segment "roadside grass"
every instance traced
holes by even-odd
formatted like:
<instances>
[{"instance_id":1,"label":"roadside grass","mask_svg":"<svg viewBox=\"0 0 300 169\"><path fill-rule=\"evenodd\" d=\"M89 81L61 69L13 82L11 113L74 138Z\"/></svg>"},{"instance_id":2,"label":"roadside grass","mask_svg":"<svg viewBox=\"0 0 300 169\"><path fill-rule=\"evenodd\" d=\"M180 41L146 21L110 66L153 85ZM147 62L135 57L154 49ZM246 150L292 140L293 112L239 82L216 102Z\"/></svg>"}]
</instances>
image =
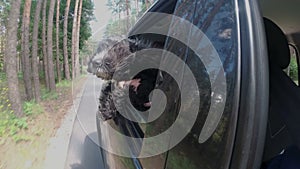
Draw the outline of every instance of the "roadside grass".
<instances>
[{"instance_id":1,"label":"roadside grass","mask_svg":"<svg viewBox=\"0 0 300 169\"><path fill-rule=\"evenodd\" d=\"M31 129L29 125L31 121L34 121L38 115L45 113L45 109L42 105L37 103L33 100L34 101L24 102L23 104L23 108L24 116L22 117L16 117L13 112L10 108L11 106L7 97L7 88L1 88L0 105L0 145L3 144L11 139L17 143L21 141L28 141L32 140L31 136L23 133ZM50 100L57 99L57 94L49 93L49 92L42 95L45 100Z\"/></svg>"},{"instance_id":2,"label":"roadside grass","mask_svg":"<svg viewBox=\"0 0 300 169\"><path fill-rule=\"evenodd\" d=\"M49 102L57 100L60 96L64 94L72 85L71 81L64 80L57 84L57 92L48 92L42 84L41 93L42 102L37 104L34 100L23 103L23 108L24 116L19 118L15 116L12 110L11 111L11 106L10 102L8 98L8 90L6 78L4 73L0 73L0 145L4 144L7 141L11 139L16 142L24 141L28 141L32 140L30 136L24 135L24 131L30 130L29 122L35 120L37 116L46 112L45 102ZM18 74L19 78L22 78L22 74ZM55 109L57 110L58 105Z\"/></svg>"},{"instance_id":3,"label":"roadside grass","mask_svg":"<svg viewBox=\"0 0 300 169\"><path fill-rule=\"evenodd\" d=\"M56 84L56 87L62 88L65 87L71 87L72 85L72 81L64 80L62 80L62 81Z\"/></svg>"},{"instance_id":4,"label":"roadside grass","mask_svg":"<svg viewBox=\"0 0 300 169\"><path fill-rule=\"evenodd\" d=\"M17 143L21 141L30 141L31 137L27 135L21 134L23 130L24 131L25 131L29 129L29 124L28 126L29 121L31 121L38 115L44 113L44 107L34 101L24 102L23 104L23 108L24 116L22 117L16 117L11 109L11 105L9 100L8 97L8 90L7 86L6 79L1 76L0 87L0 141L0 145L11 139ZM47 95L46 94L42 97L46 97L51 99L56 98L51 95Z\"/></svg>"},{"instance_id":5,"label":"roadside grass","mask_svg":"<svg viewBox=\"0 0 300 169\"><path fill-rule=\"evenodd\" d=\"M52 100L56 100L58 97L58 93L56 92L51 92L46 89L47 88L42 88L41 91L41 97L43 101Z\"/></svg>"},{"instance_id":6,"label":"roadside grass","mask_svg":"<svg viewBox=\"0 0 300 169\"><path fill-rule=\"evenodd\" d=\"M78 79L73 87L72 81L62 81L56 85L57 89L56 92L50 92L45 89L44 85L41 86L41 96L42 100L39 104L34 101L24 102L23 107L24 116L20 118L16 117L9 107L11 107L8 98L8 90L5 76L0 72L0 169L28 169L26 168L35 169L43 168L43 165L46 152L50 139L56 132L56 130L61 126L61 121L73 103L73 91L78 92L83 84L84 84L85 78L81 77L79 81ZM20 84L21 95L24 96L24 89L22 84ZM22 83L21 78L19 83Z\"/></svg>"}]
</instances>

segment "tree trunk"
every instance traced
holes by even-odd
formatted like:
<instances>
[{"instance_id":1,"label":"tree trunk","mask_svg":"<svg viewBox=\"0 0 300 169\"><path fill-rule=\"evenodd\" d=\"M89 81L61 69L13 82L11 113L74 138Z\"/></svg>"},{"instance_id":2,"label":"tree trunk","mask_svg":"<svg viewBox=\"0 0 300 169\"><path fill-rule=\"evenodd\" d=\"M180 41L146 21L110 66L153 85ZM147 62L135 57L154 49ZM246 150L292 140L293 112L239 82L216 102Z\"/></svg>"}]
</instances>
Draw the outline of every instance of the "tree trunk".
<instances>
[{"instance_id":1,"label":"tree trunk","mask_svg":"<svg viewBox=\"0 0 300 169\"><path fill-rule=\"evenodd\" d=\"M129 4L128 0L126 0L126 12L127 18L129 15Z\"/></svg>"},{"instance_id":2,"label":"tree trunk","mask_svg":"<svg viewBox=\"0 0 300 169\"><path fill-rule=\"evenodd\" d=\"M79 56L79 45L80 29L81 18L82 12L82 6L83 0L80 0L79 4L78 13L78 17L77 21L76 30L77 32L76 33L75 54L75 77L78 77L80 75L80 71Z\"/></svg>"},{"instance_id":3,"label":"tree trunk","mask_svg":"<svg viewBox=\"0 0 300 169\"><path fill-rule=\"evenodd\" d=\"M121 11L120 2L118 5L118 13L119 23L119 27L120 25L121 15Z\"/></svg>"},{"instance_id":4,"label":"tree trunk","mask_svg":"<svg viewBox=\"0 0 300 169\"><path fill-rule=\"evenodd\" d=\"M81 61L81 64L80 73L83 74L83 64L84 66L83 59L85 58L82 57L80 61Z\"/></svg>"},{"instance_id":5,"label":"tree trunk","mask_svg":"<svg viewBox=\"0 0 300 169\"><path fill-rule=\"evenodd\" d=\"M60 8L60 0L57 0L57 4L56 17L56 64L57 78L59 83L61 80L60 66L59 53L60 55L59 49L60 51L59 46L59 24Z\"/></svg>"},{"instance_id":6,"label":"tree trunk","mask_svg":"<svg viewBox=\"0 0 300 169\"><path fill-rule=\"evenodd\" d=\"M71 54L72 70L72 79L75 79L75 69L76 71L75 65L76 51L75 53L76 48L77 34L77 27L76 25L78 17L78 8L79 0L77 0L75 1L74 14L73 20L72 37L72 49Z\"/></svg>"},{"instance_id":7,"label":"tree trunk","mask_svg":"<svg viewBox=\"0 0 300 169\"><path fill-rule=\"evenodd\" d=\"M136 20L139 13L139 5L138 0L135 1L136 9L136 15L135 13L136 18Z\"/></svg>"},{"instance_id":8,"label":"tree trunk","mask_svg":"<svg viewBox=\"0 0 300 169\"><path fill-rule=\"evenodd\" d=\"M11 1L11 9L9 13L9 19L7 25L7 38L5 51L5 55L6 73L8 84L8 94L12 109L17 117L21 117L23 114L21 100L19 89L19 85L17 73L17 48L16 50L17 44L17 36L18 26L17 28L20 12L20 6L21 0L13 0L15 1Z\"/></svg>"},{"instance_id":9,"label":"tree trunk","mask_svg":"<svg viewBox=\"0 0 300 169\"><path fill-rule=\"evenodd\" d=\"M33 99L32 78L31 75L31 67L29 55L30 55L29 44L29 34L30 20L31 2L33 1L29 0L26 0L24 6L23 16L22 23L22 30L21 49L22 47L21 53L23 69L23 78L25 86L26 100L30 101L31 100Z\"/></svg>"},{"instance_id":10,"label":"tree trunk","mask_svg":"<svg viewBox=\"0 0 300 169\"><path fill-rule=\"evenodd\" d=\"M0 41L1 45L0 47L1 53L1 62L4 63L4 58L5 44L5 42L6 44L5 39L3 35L1 35L1 43ZM4 64L2 68L1 66L1 71L0 69L1 72L5 70L5 69L4 65L5 66Z\"/></svg>"},{"instance_id":11,"label":"tree trunk","mask_svg":"<svg viewBox=\"0 0 300 169\"><path fill-rule=\"evenodd\" d=\"M53 58L53 23L53 19L55 3L57 1L53 0L50 0L50 3L48 15L48 22L47 39L47 53L48 61L47 59L48 65L49 81L49 85L50 91L54 91L56 90L55 81L54 69Z\"/></svg>"},{"instance_id":12,"label":"tree trunk","mask_svg":"<svg viewBox=\"0 0 300 169\"><path fill-rule=\"evenodd\" d=\"M70 80L70 71L68 57L69 59L68 54L68 37L67 35L68 31L67 26L68 28L68 19L70 3L70 0L67 0L66 5L64 18L63 35L64 33L63 39L63 43L64 59L64 68L65 78L68 80Z\"/></svg>"},{"instance_id":13,"label":"tree trunk","mask_svg":"<svg viewBox=\"0 0 300 169\"><path fill-rule=\"evenodd\" d=\"M130 20L129 15L129 4L128 0L125 1L126 5L126 31L130 30L129 29L129 24Z\"/></svg>"},{"instance_id":14,"label":"tree trunk","mask_svg":"<svg viewBox=\"0 0 300 169\"><path fill-rule=\"evenodd\" d=\"M50 88L49 80L48 65L47 47L47 43L46 30L47 25L46 24L46 16L47 4L47 0L44 0L43 3L43 7L42 11L43 9L42 23L43 27L42 28L42 39L43 55L44 72L45 76L45 84L47 89L49 90Z\"/></svg>"},{"instance_id":15,"label":"tree trunk","mask_svg":"<svg viewBox=\"0 0 300 169\"><path fill-rule=\"evenodd\" d=\"M38 37L40 18L40 13L42 4L42 0L39 0L37 3L35 14L34 23L33 33L32 44L32 68L33 72L34 90L34 94L36 102L40 102L40 88L39 75L39 71L38 67L39 63L38 50Z\"/></svg>"},{"instance_id":16,"label":"tree trunk","mask_svg":"<svg viewBox=\"0 0 300 169\"><path fill-rule=\"evenodd\" d=\"M145 0L146 10L149 8L149 4L148 0Z\"/></svg>"}]
</instances>

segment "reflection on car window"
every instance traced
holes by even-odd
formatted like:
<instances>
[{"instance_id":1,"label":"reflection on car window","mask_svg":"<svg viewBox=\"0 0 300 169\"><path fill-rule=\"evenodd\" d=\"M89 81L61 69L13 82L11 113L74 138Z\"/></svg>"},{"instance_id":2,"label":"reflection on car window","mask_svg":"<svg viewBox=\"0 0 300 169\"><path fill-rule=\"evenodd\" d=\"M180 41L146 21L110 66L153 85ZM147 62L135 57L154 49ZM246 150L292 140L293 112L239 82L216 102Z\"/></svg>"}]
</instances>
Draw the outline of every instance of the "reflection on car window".
<instances>
[{"instance_id":1,"label":"reflection on car window","mask_svg":"<svg viewBox=\"0 0 300 169\"><path fill-rule=\"evenodd\" d=\"M173 77L167 73L162 71L161 73L163 77L163 81L159 84L157 88L164 92L167 99L166 107L164 111L159 118L154 121L150 123L145 124L141 124L142 128L145 132L145 137L151 137L159 134L169 129L169 128L174 122L177 116L178 110L180 107L180 93L179 84L177 84ZM186 60L187 52L188 47L183 43L176 39L168 37L165 43L165 50L171 52L183 60ZM173 14L182 18L183 15L186 20L192 22L193 16L195 10L196 0L189 0L184 3L184 6L178 6L178 1L175 8L176 12ZM167 158L167 152L161 154L147 158L141 159L139 160L144 168L150 168L161 169L165 167L165 163ZM184 72L184 66L181 62L177 61L177 62L172 63L173 65L171 69L172 71L180 73ZM169 34L172 34L176 28L170 26L169 30ZM188 32L177 31L177 33L182 33L182 38L189 38L184 35ZM169 64L168 61L163 59L160 64L164 65ZM181 7L181 10L176 9Z\"/></svg>"},{"instance_id":2,"label":"reflection on car window","mask_svg":"<svg viewBox=\"0 0 300 169\"><path fill-rule=\"evenodd\" d=\"M226 99L225 109L217 128L211 137L205 142L200 144L198 140L202 129L207 119L209 110L212 106L211 96L214 95L209 75L214 74L218 77L222 72L219 67L215 66L215 61L209 57L205 66L201 60L194 51L188 48L186 59L186 63L195 75L199 90L200 96L200 104L198 117L194 126L190 132L183 141L169 152L167 161L166 168L171 169L183 168L196 169L205 169L209 168L214 169L226 168L230 158L232 145L234 137L236 115L237 87L238 50L237 29L237 24L234 4L234 0L226 1L222 0L190 1L179 0L176 7L175 12L178 16L193 22L207 37L211 42L219 56L225 73L227 89L227 99L220 96L219 100ZM198 48L202 55L209 55L212 47L199 41ZM193 17L185 12L186 10L193 7L195 10ZM175 111L168 112L171 117L178 115ZM189 32L189 38L195 37L195 32ZM183 78L182 86L190 84ZM196 91L190 91L191 101ZM193 2L197 2L194 6Z\"/></svg>"}]
</instances>

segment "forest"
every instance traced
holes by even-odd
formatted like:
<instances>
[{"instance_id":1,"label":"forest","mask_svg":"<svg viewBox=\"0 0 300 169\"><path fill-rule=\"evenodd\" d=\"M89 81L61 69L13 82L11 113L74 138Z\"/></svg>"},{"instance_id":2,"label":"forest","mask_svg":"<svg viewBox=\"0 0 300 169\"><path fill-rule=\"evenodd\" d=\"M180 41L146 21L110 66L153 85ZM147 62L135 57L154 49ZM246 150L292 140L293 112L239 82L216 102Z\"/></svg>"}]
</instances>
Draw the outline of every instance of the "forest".
<instances>
[{"instance_id":1,"label":"forest","mask_svg":"<svg viewBox=\"0 0 300 169\"><path fill-rule=\"evenodd\" d=\"M34 101L38 103L41 101L41 88L45 88L49 92L56 92L56 84L64 80L70 80L80 76L80 51L84 50L87 41L91 35L91 30L88 23L93 19L93 3L89 0L64 1L56 0L17 0L15 1L1 1L0 44L0 54L1 64L0 66L1 80L7 82L7 94L11 111L18 117L22 117L24 114L22 107L24 101ZM24 97L21 96L21 90L20 83L24 88Z\"/></svg>"}]
</instances>

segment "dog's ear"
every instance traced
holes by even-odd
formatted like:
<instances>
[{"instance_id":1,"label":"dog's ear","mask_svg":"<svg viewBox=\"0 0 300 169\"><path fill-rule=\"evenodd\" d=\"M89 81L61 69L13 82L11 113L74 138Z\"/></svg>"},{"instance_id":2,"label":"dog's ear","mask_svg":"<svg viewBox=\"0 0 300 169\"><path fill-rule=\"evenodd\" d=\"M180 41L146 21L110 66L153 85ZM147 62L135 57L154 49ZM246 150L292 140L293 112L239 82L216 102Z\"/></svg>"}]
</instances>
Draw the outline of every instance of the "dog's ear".
<instances>
[{"instance_id":1,"label":"dog's ear","mask_svg":"<svg viewBox=\"0 0 300 169\"><path fill-rule=\"evenodd\" d=\"M120 47L117 52L117 58L118 62L116 63L118 63L123 60L123 59L128 57L131 53L128 45L127 45Z\"/></svg>"},{"instance_id":2,"label":"dog's ear","mask_svg":"<svg viewBox=\"0 0 300 169\"><path fill-rule=\"evenodd\" d=\"M135 56L133 54L129 54L131 55L127 55L129 56L127 57L122 58L120 62L118 62L116 66L116 70L114 74L114 80L118 81L129 80L130 80L130 71L129 73L130 69L128 68L132 67L132 65L135 59Z\"/></svg>"}]
</instances>

